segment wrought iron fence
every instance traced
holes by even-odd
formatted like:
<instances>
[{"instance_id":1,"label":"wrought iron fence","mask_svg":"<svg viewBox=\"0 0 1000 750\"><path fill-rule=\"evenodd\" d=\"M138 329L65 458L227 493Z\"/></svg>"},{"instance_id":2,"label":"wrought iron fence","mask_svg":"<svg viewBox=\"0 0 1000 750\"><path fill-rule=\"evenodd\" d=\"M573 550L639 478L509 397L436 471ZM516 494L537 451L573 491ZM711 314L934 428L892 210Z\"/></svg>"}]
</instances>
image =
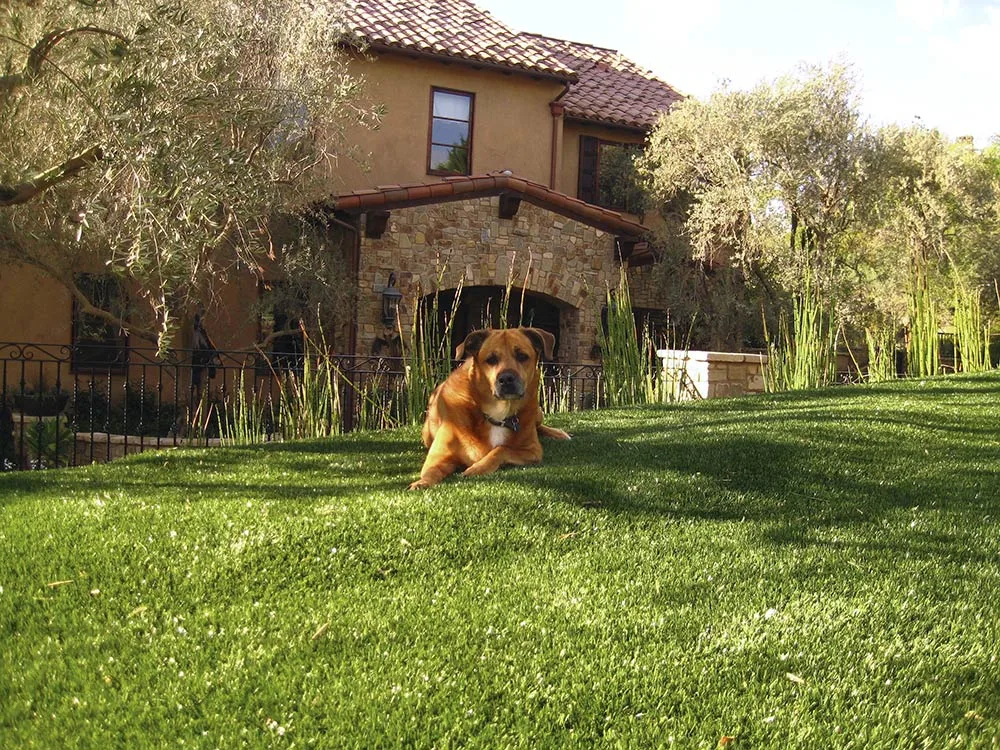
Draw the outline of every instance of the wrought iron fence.
<instances>
[{"instance_id":1,"label":"wrought iron fence","mask_svg":"<svg viewBox=\"0 0 1000 750\"><path fill-rule=\"evenodd\" d=\"M173 350L161 357L153 349L84 347L20 343L0 343L0 471L84 465L150 449L174 446L207 446L244 439L275 440L287 434L289 385L299 384L317 363L296 352ZM406 396L405 359L387 357L336 355L326 358L333 374L332 409L326 411L329 433L390 427L410 421ZM553 363L545 365L541 401L547 413L599 407L603 401L601 369L598 365Z\"/></svg>"}]
</instances>

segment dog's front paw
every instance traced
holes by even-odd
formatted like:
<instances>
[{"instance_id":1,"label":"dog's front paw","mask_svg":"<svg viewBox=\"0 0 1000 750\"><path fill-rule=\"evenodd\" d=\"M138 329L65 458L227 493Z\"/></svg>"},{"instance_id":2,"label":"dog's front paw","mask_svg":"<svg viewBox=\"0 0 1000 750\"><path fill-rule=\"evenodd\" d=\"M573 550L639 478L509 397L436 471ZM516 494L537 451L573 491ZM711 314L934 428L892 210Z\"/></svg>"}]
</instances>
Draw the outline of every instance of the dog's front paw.
<instances>
[{"instance_id":1,"label":"dog's front paw","mask_svg":"<svg viewBox=\"0 0 1000 750\"><path fill-rule=\"evenodd\" d=\"M432 483L422 478L413 482L408 486L408 490L416 490L425 489L431 487Z\"/></svg>"}]
</instances>

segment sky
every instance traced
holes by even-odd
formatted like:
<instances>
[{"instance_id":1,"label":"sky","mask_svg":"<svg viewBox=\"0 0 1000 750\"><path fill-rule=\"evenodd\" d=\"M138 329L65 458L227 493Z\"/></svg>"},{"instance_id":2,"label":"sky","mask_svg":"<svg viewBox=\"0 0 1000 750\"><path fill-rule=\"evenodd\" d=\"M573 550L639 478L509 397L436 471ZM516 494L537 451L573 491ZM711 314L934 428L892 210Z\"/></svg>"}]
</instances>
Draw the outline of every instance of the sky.
<instances>
[{"instance_id":1,"label":"sky","mask_svg":"<svg viewBox=\"0 0 1000 750\"><path fill-rule=\"evenodd\" d=\"M919 123L940 130L951 138L972 135L978 147L985 147L1000 130L1000 0L659 0L473 0L511 28L616 49L685 94L706 98L725 78L733 88L745 89L796 71L801 64L822 65L843 61L851 66L857 80L864 113L874 125Z\"/></svg>"}]
</instances>

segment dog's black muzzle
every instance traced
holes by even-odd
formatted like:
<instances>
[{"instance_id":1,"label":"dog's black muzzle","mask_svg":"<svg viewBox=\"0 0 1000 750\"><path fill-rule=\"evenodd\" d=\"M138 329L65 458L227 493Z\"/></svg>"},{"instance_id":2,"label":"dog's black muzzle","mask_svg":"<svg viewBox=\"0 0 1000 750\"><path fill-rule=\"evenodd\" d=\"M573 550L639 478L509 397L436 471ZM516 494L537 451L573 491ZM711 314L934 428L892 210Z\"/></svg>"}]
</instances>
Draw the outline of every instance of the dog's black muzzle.
<instances>
[{"instance_id":1,"label":"dog's black muzzle","mask_svg":"<svg viewBox=\"0 0 1000 750\"><path fill-rule=\"evenodd\" d=\"M524 394L525 390L524 381L516 371L512 370L505 370L497 375L494 385L494 396L499 399L512 399L521 398Z\"/></svg>"}]
</instances>

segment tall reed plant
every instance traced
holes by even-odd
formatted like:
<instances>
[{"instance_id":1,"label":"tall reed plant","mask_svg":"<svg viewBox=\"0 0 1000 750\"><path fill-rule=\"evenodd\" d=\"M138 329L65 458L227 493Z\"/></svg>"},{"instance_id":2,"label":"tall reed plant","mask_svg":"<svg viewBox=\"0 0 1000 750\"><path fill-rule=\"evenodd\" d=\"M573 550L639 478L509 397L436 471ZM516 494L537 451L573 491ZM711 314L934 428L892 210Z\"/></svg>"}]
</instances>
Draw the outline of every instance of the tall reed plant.
<instances>
[{"instance_id":1,"label":"tall reed plant","mask_svg":"<svg viewBox=\"0 0 1000 750\"><path fill-rule=\"evenodd\" d=\"M414 304L412 323L404 356L404 366L408 421L412 424L420 424L430 396L436 386L450 374L453 355L451 351L451 339L453 327L460 303L462 288L461 280L456 288L451 307L442 320L439 307L442 272L439 276L436 291L426 300L421 298L419 292Z\"/></svg>"},{"instance_id":2,"label":"tall reed plant","mask_svg":"<svg viewBox=\"0 0 1000 750\"><path fill-rule=\"evenodd\" d=\"M514 254L509 265L506 282L500 304L499 315L499 329L505 329L510 327L510 308L512 299L515 269L516 252ZM532 321L525 321L524 316L525 292L529 284L533 255L529 252L528 260L525 270L524 280L521 287L518 313L516 326L532 325ZM485 327L489 327L489 320L483 322Z\"/></svg>"},{"instance_id":3,"label":"tall reed plant","mask_svg":"<svg viewBox=\"0 0 1000 750\"><path fill-rule=\"evenodd\" d=\"M991 367L989 351L989 327L984 324L981 297L977 290L970 289L960 282L956 281L954 293L954 316L955 340L958 358L963 372L977 373L988 371Z\"/></svg>"},{"instance_id":4,"label":"tall reed plant","mask_svg":"<svg viewBox=\"0 0 1000 750\"><path fill-rule=\"evenodd\" d=\"M912 265L909 292L909 306L910 326L907 350L908 375L919 377L938 375L940 365L939 342L939 328L934 297L932 293L926 268L926 262L918 257Z\"/></svg>"},{"instance_id":5,"label":"tall reed plant","mask_svg":"<svg viewBox=\"0 0 1000 750\"><path fill-rule=\"evenodd\" d=\"M284 440L328 437L342 432L342 403L340 385L342 374L324 339L317 346L303 330L304 351L301 360L301 368L293 368L275 374L279 380L280 396L277 412L277 434Z\"/></svg>"},{"instance_id":6,"label":"tall reed plant","mask_svg":"<svg viewBox=\"0 0 1000 750\"><path fill-rule=\"evenodd\" d=\"M407 423L409 407L404 379L402 373L378 372L370 380L357 390L358 406L356 429L369 431L393 429Z\"/></svg>"},{"instance_id":7,"label":"tall reed plant","mask_svg":"<svg viewBox=\"0 0 1000 750\"><path fill-rule=\"evenodd\" d=\"M771 392L775 392L822 387L834 383L836 372L836 349L837 331L833 302L825 303L821 295L814 285L811 273L807 272L802 291L794 296L791 326L785 313L779 317L779 327L777 338L772 340L765 327L765 335L767 340L768 360L764 368L765 388Z\"/></svg>"},{"instance_id":8,"label":"tall reed plant","mask_svg":"<svg viewBox=\"0 0 1000 750\"><path fill-rule=\"evenodd\" d=\"M222 444L231 446L256 444L266 441L269 436L271 420L269 399L265 400L251 388L247 388L245 370L241 370L238 381L228 402L218 410L220 440Z\"/></svg>"},{"instance_id":9,"label":"tall reed plant","mask_svg":"<svg viewBox=\"0 0 1000 750\"><path fill-rule=\"evenodd\" d=\"M873 383L887 382L896 378L895 341L895 326L891 324L880 326L866 327L865 332L868 360L866 382Z\"/></svg>"},{"instance_id":10,"label":"tall reed plant","mask_svg":"<svg viewBox=\"0 0 1000 750\"><path fill-rule=\"evenodd\" d=\"M660 400L658 369L658 361L651 338L645 330L641 336L637 334L626 269L622 266L617 289L608 288L606 297L607 307L607 330L601 329L599 339L602 351L602 365L606 398L608 406L621 406L650 403Z\"/></svg>"}]
</instances>

